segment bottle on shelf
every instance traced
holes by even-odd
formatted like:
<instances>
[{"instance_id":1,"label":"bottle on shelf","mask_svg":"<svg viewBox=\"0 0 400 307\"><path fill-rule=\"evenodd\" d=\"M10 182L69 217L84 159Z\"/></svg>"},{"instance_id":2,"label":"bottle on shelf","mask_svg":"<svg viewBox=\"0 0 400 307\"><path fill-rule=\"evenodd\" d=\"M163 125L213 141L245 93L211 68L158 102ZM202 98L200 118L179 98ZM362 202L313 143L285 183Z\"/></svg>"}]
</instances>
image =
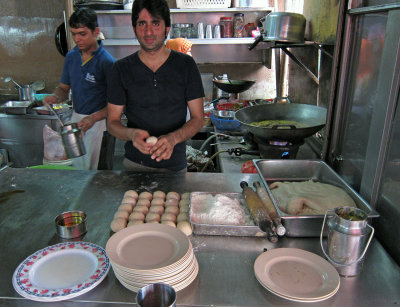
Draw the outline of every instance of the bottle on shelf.
<instances>
[{"instance_id":1,"label":"bottle on shelf","mask_svg":"<svg viewBox=\"0 0 400 307\"><path fill-rule=\"evenodd\" d=\"M245 22L244 21L244 14L242 13L238 13L234 14L233 26L234 32L234 37L243 37L247 36L244 31Z\"/></svg>"}]
</instances>

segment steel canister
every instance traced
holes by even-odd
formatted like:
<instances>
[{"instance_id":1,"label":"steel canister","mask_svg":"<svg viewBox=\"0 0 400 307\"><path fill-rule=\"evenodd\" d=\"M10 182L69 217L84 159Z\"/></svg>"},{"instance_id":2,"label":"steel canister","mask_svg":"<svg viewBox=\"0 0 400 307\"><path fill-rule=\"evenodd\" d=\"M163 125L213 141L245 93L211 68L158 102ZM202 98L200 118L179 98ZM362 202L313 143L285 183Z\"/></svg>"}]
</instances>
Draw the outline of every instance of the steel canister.
<instances>
[{"instance_id":1,"label":"steel canister","mask_svg":"<svg viewBox=\"0 0 400 307\"><path fill-rule=\"evenodd\" d=\"M340 275L348 277L357 275L361 272L365 254L374 234L374 228L367 223L368 214L360 209L352 207L339 207L332 210L327 210L323 223L320 236L320 242L322 250L327 259L334 265ZM334 213L328 217L328 228L327 249L325 252L322 239L327 217L330 212Z\"/></svg>"}]
</instances>

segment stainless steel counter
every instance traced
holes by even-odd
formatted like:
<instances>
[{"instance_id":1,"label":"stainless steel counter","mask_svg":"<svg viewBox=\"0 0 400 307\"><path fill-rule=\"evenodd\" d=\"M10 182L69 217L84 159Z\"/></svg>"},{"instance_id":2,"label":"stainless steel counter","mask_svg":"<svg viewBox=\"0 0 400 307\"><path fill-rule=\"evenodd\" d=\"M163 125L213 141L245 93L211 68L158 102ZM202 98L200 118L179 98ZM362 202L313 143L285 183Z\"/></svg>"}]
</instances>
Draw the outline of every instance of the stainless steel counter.
<instances>
[{"instance_id":1,"label":"stainless steel counter","mask_svg":"<svg viewBox=\"0 0 400 307\"><path fill-rule=\"evenodd\" d=\"M166 191L188 192L197 191L220 192L241 192L240 181L247 180L251 186L253 181L259 180L258 175L246 174L191 173L183 174L141 174L107 171L64 171L6 168L0 172L0 193L17 188L26 192L11 195L6 199L0 199L0 251L0 301L2 305L13 306L37 306L45 304L29 301L19 296L13 288L11 281L12 275L17 266L28 256L40 249L62 241L55 234L54 217L61 212L73 209L84 210L88 216L87 226L88 232L82 240L105 246L111 234L109 224L126 190L133 189L138 191L159 189ZM257 282L253 272L253 265L256 258L266 248L292 247L301 248L322 255L318 238L281 238L275 245L263 238L243 237L213 237L191 235L191 239L200 268L198 276L191 285L177 293L177 306L264 306L275 305L288 306L302 305L278 297L265 289ZM388 255L375 238L368 251L363 271L357 278L341 278L340 290L334 297L322 302L310 304L316 306L386 306L400 303L400 268ZM67 302L47 303L48 306L95 306L103 304L110 306L118 306L124 304L135 304L135 293L124 288L116 279L112 269L100 285L91 291Z\"/></svg>"}]
</instances>

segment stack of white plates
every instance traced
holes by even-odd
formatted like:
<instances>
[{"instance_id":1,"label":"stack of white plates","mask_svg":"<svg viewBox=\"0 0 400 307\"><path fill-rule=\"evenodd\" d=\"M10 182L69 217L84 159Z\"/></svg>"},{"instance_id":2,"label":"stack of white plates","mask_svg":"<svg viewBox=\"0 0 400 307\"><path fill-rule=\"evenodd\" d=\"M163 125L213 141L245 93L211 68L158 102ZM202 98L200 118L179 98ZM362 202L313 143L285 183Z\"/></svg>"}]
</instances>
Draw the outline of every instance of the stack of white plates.
<instances>
[{"instance_id":1,"label":"stack of white plates","mask_svg":"<svg viewBox=\"0 0 400 307\"><path fill-rule=\"evenodd\" d=\"M106 247L106 251L115 274L117 278L127 289L138 292L140 288L153 283L164 283L170 285L177 291L186 287L196 278L199 267L190 242L186 235L179 230L170 226L161 224L152 223L134 225L117 232L108 240Z\"/></svg>"},{"instance_id":2,"label":"stack of white plates","mask_svg":"<svg viewBox=\"0 0 400 307\"><path fill-rule=\"evenodd\" d=\"M255 262L254 267L255 274L257 279L263 287L276 295L289 300L301 302L318 302L330 298L338 291L340 284L340 278L338 273L334 267L327 261L320 256L304 250L293 248L279 248L265 252L258 257Z\"/></svg>"}]
</instances>

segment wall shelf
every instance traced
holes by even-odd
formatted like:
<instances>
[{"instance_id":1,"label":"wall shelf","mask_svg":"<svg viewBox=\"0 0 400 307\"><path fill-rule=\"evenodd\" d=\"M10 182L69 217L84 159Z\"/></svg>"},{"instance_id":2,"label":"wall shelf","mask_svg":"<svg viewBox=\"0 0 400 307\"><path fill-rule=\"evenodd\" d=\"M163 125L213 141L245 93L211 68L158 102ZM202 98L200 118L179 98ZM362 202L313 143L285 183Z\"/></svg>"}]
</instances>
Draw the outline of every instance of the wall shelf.
<instances>
[{"instance_id":1,"label":"wall shelf","mask_svg":"<svg viewBox=\"0 0 400 307\"><path fill-rule=\"evenodd\" d=\"M224 45L247 44L252 44L255 40L256 39L251 37L248 37L244 38L231 38L209 39L189 39L193 44L194 45ZM137 39L107 39L102 42L106 46L139 46L139 43Z\"/></svg>"},{"instance_id":2,"label":"wall shelf","mask_svg":"<svg viewBox=\"0 0 400 307\"><path fill-rule=\"evenodd\" d=\"M170 9L170 13L172 14L179 13L204 13L227 12L233 12L231 13L240 12L263 12L268 11L270 12L274 10L272 7L254 8L243 7L239 7L237 8L203 8L181 9ZM130 15L131 14L131 10L97 10L96 13L99 14L126 14Z\"/></svg>"}]
</instances>

